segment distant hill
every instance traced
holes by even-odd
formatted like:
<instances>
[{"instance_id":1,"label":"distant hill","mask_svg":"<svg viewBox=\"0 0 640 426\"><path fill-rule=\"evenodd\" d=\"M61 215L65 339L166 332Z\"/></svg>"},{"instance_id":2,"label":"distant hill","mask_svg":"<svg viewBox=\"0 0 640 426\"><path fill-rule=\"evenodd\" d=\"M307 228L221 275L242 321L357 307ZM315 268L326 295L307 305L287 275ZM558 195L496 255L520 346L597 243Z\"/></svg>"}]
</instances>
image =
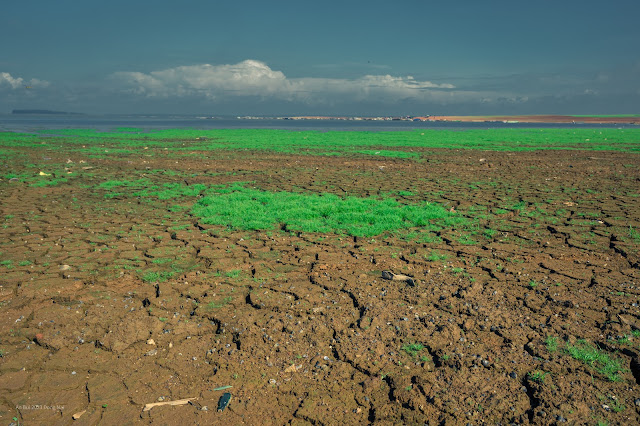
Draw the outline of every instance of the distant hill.
<instances>
[{"instance_id":1,"label":"distant hill","mask_svg":"<svg viewBox=\"0 0 640 426\"><path fill-rule=\"evenodd\" d=\"M85 115L81 113L69 112L57 111L38 109L14 109L11 114L21 114L54 115Z\"/></svg>"}]
</instances>

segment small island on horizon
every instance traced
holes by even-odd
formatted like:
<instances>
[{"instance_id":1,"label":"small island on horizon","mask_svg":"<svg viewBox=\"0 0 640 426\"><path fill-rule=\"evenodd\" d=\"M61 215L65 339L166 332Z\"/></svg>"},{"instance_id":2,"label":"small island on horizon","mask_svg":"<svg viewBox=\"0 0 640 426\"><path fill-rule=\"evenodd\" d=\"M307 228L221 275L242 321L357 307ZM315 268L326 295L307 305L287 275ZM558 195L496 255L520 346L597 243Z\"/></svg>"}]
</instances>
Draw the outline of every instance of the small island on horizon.
<instances>
[{"instance_id":1,"label":"small island on horizon","mask_svg":"<svg viewBox=\"0 0 640 426\"><path fill-rule=\"evenodd\" d=\"M73 112L57 111L43 109L12 109L12 114L35 115L85 115L82 113Z\"/></svg>"}]
</instances>

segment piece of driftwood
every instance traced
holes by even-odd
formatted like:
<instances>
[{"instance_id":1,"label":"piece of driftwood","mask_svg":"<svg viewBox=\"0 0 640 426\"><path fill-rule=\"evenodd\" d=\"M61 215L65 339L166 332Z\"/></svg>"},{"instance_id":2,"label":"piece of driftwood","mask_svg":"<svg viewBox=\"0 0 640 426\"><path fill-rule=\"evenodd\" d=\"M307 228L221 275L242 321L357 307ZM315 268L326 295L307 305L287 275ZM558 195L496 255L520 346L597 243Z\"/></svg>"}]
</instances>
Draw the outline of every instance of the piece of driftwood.
<instances>
[{"instance_id":1,"label":"piece of driftwood","mask_svg":"<svg viewBox=\"0 0 640 426\"><path fill-rule=\"evenodd\" d=\"M414 287L415 283L414 279L408 276L400 274L396 274L390 271L382 271L382 278L384 279L396 281L403 281L409 284L410 285Z\"/></svg>"},{"instance_id":2,"label":"piece of driftwood","mask_svg":"<svg viewBox=\"0 0 640 426\"><path fill-rule=\"evenodd\" d=\"M83 410L83 411L73 414L72 417L73 420L77 420L88 410Z\"/></svg>"},{"instance_id":3,"label":"piece of driftwood","mask_svg":"<svg viewBox=\"0 0 640 426\"><path fill-rule=\"evenodd\" d=\"M192 397L194 398L180 399L182 400L165 401L159 402L146 404L143 410L144 412L148 411L157 406L172 405L170 406L184 405L188 404L191 401L197 399L196 397Z\"/></svg>"}]
</instances>

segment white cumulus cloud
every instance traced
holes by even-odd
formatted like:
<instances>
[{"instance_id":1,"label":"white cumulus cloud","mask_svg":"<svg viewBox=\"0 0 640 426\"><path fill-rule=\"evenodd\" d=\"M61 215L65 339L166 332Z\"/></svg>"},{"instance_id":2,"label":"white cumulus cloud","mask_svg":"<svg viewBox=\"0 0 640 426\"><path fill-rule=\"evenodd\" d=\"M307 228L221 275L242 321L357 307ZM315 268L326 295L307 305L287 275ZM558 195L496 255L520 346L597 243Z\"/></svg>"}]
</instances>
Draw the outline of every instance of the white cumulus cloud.
<instances>
[{"instance_id":1,"label":"white cumulus cloud","mask_svg":"<svg viewBox=\"0 0 640 426\"><path fill-rule=\"evenodd\" d=\"M49 86L49 82L33 78L27 81L21 77L13 77L10 73L4 72L0 72L0 88L8 87L12 89L17 89L22 88L26 86L33 87L45 87Z\"/></svg>"},{"instance_id":2,"label":"white cumulus cloud","mask_svg":"<svg viewBox=\"0 0 640 426\"><path fill-rule=\"evenodd\" d=\"M249 96L277 100L312 102L331 102L337 100L363 100L384 98L390 102L405 99L430 99L450 96L450 91L456 87L451 84L436 84L429 81L419 81L411 76L401 77L386 75L367 75L354 79L318 78L288 78L283 72L272 69L264 63L256 60L246 60L236 64L214 65L206 64L177 67L148 73L134 72L119 72L112 75L113 79L130 93L149 97L175 97L200 96L212 99L216 99L234 96Z\"/></svg>"}]
</instances>

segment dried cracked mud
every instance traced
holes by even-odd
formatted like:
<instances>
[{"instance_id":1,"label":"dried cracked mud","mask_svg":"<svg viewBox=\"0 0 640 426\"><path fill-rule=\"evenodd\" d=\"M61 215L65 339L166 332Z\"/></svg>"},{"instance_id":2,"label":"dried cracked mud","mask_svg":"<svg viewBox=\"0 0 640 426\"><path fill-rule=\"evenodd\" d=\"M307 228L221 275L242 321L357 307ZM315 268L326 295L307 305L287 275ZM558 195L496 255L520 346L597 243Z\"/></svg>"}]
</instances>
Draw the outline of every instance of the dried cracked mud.
<instances>
[{"instance_id":1,"label":"dried cracked mud","mask_svg":"<svg viewBox=\"0 0 640 426\"><path fill-rule=\"evenodd\" d=\"M36 174L57 167L75 176L57 185L38 187L17 179L0 181L0 253L0 423L5 424L394 424L634 424L640 423L640 283L638 231L640 227L640 156L613 152L549 151L518 153L442 150L422 151L423 161L366 157L311 157L252 152L200 153L179 157L160 150L141 157L97 157L22 149L23 162L1 164L5 171ZM464 236L459 229L442 229L426 243L397 235L371 237L274 231L236 231L200 223L189 211L194 199L160 200L122 194L106 199L100 182L142 177L158 182L213 185L242 181L264 190L375 196L390 193L403 203L431 200L478 222L478 232ZM570 348L580 347L583 340L620 367L612 373L571 356ZM381 278L384 270L413 277L415 285ZM196 398L185 405L162 405L143 412L144 404ZM225 391L233 396L226 410L217 412L218 400Z\"/></svg>"}]
</instances>

